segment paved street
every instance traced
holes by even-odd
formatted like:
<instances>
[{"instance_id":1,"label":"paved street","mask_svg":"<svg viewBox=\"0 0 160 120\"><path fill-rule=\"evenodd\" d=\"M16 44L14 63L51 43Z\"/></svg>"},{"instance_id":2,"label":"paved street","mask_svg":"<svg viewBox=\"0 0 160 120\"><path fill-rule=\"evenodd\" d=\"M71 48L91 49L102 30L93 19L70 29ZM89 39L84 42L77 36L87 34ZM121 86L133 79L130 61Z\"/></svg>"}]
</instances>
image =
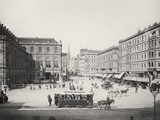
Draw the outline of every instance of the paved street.
<instances>
[{"instance_id":1,"label":"paved street","mask_svg":"<svg viewBox=\"0 0 160 120\"><path fill-rule=\"evenodd\" d=\"M16 117L19 117L26 113L25 116L29 116L30 120L31 119L35 116L39 116L45 119L50 119L44 117L48 116L56 116L56 120L59 119L63 119L64 116L66 120L67 119L74 119L78 117L78 119L105 119L105 117L110 118L121 120L123 117L123 120L128 119L132 114L138 118L135 120L142 120L141 116L145 118L145 120L150 120L153 116L153 97L151 93L150 93L148 89L143 89L139 88L138 93L135 93L135 89L133 88L129 88L129 90L126 96L125 95L121 96L114 97L115 101L115 104L111 105L112 109L111 111L105 110L99 110L95 107L91 109L87 108L56 108L53 101L52 106L49 107L48 103L47 96L49 93L54 99L54 93L60 91L69 90L69 83L66 83L66 84L65 88L51 88L46 89L46 85L43 85L41 89L38 89L38 85L34 85L35 89L36 90L30 90L30 86L25 87L27 88L19 89L15 89L7 92L7 94L9 98L9 102L4 104L0 104L0 109L4 112L1 112L2 116L7 116L10 112L13 116L19 115ZM73 78L75 83L79 84L83 84L84 90L86 91L90 91L91 87L91 83L96 83L99 87L98 89L94 88L93 87L94 97L94 104L96 104L98 100L105 100L108 94L108 91L100 87L101 85L101 81L96 79L91 81L87 78ZM157 103L157 115L160 113L160 108L159 110L160 105L159 103L160 99L160 95L158 94L156 99ZM135 108L136 109L131 109L131 108ZM5 112L5 115L2 113ZM87 111L87 115L86 113L85 111ZM158 117L160 118L160 116L157 116Z\"/></svg>"},{"instance_id":2,"label":"paved street","mask_svg":"<svg viewBox=\"0 0 160 120\"><path fill-rule=\"evenodd\" d=\"M31 109L27 110L9 109L1 109L0 116L0 120L130 120L130 116L134 117L134 120L153 120L153 112L151 112L151 109L129 109L120 109L106 110L88 109L82 109L70 108L72 109L66 108L68 109L58 109L54 110L52 109L48 110L48 109L39 110ZM157 120L160 118L160 117L157 112Z\"/></svg>"},{"instance_id":3,"label":"paved street","mask_svg":"<svg viewBox=\"0 0 160 120\"><path fill-rule=\"evenodd\" d=\"M46 85L44 85L43 84L42 89L38 89L38 85L33 85L35 86L35 90L30 90L30 86L25 87L27 88L21 89L15 89L7 92L7 94L9 97L9 102L5 104L2 104L1 107L4 105L7 106L16 106L18 105L20 107L48 107L47 95L50 94L54 99L54 93L60 91L69 90L68 83L66 83L66 87L64 88L58 88L60 87L50 89L46 89ZM115 101L115 103L113 106L113 107L118 108L136 108L153 107L153 97L151 93L150 93L148 89L143 89L139 88L138 93L135 93L135 89L133 88L129 88L129 90L126 96L125 95L114 97ZM78 84L81 84L83 80L84 91L90 91L91 87L91 83L95 82L99 85L99 89L93 88L94 93L94 97L93 99L95 104L96 102L100 100L104 100L107 98L108 92L107 90L101 88L100 86L100 82L99 80L89 81L88 78L73 78L78 81ZM158 93L156 100L158 101L160 100L160 96ZM55 107L55 105L53 103L51 107Z\"/></svg>"}]
</instances>

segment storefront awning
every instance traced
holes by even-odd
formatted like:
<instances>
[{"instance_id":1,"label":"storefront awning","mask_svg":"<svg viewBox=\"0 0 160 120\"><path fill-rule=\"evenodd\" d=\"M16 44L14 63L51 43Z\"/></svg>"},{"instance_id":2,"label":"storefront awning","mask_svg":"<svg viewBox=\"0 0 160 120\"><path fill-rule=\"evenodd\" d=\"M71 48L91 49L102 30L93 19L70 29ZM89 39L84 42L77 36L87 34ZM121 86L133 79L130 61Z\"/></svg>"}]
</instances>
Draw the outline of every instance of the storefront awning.
<instances>
[{"instance_id":1,"label":"storefront awning","mask_svg":"<svg viewBox=\"0 0 160 120\"><path fill-rule=\"evenodd\" d=\"M160 85L160 78L158 78L154 79L151 83L156 84L158 82Z\"/></svg>"},{"instance_id":2,"label":"storefront awning","mask_svg":"<svg viewBox=\"0 0 160 120\"><path fill-rule=\"evenodd\" d=\"M101 77L106 78L107 76L107 74L103 74L103 76Z\"/></svg>"},{"instance_id":3,"label":"storefront awning","mask_svg":"<svg viewBox=\"0 0 160 120\"><path fill-rule=\"evenodd\" d=\"M107 77L107 78L111 78L113 74L109 74Z\"/></svg>"},{"instance_id":4,"label":"storefront awning","mask_svg":"<svg viewBox=\"0 0 160 120\"><path fill-rule=\"evenodd\" d=\"M121 79L122 77L125 73L126 72L123 72L119 74L115 74L114 77L118 79Z\"/></svg>"},{"instance_id":5,"label":"storefront awning","mask_svg":"<svg viewBox=\"0 0 160 120\"><path fill-rule=\"evenodd\" d=\"M94 76L98 77L102 77L102 74L97 74Z\"/></svg>"},{"instance_id":6,"label":"storefront awning","mask_svg":"<svg viewBox=\"0 0 160 120\"><path fill-rule=\"evenodd\" d=\"M134 81L141 82L149 82L149 78L145 78L137 77L125 77L124 80Z\"/></svg>"}]
</instances>

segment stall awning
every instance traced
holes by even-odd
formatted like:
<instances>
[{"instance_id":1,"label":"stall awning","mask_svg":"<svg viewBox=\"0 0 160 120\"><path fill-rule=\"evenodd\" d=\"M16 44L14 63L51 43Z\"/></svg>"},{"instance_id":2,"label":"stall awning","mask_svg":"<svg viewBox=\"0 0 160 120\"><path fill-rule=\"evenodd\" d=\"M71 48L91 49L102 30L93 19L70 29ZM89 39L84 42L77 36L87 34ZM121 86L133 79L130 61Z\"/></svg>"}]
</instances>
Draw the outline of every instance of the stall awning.
<instances>
[{"instance_id":1,"label":"stall awning","mask_svg":"<svg viewBox=\"0 0 160 120\"><path fill-rule=\"evenodd\" d=\"M107 77L107 78L111 78L113 74L109 74Z\"/></svg>"},{"instance_id":2,"label":"stall awning","mask_svg":"<svg viewBox=\"0 0 160 120\"><path fill-rule=\"evenodd\" d=\"M160 78L157 78L155 79L150 83L152 83L156 84L158 81L160 85Z\"/></svg>"},{"instance_id":3,"label":"stall awning","mask_svg":"<svg viewBox=\"0 0 160 120\"><path fill-rule=\"evenodd\" d=\"M107 74L103 74L103 76L101 77L106 78L107 76Z\"/></svg>"},{"instance_id":4,"label":"stall awning","mask_svg":"<svg viewBox=\"0 0 160 120\"><path fill-rule=\"evenodd\" d=\"M149 78L145 78L137 77L125 77L124 80L127 80L140 82L149 82Z\"/></svg>"},{"instance_id":5,"label":"stall awning","mask_svg":"<svg viewBox=\"0 0 160 120\"><path fill-rule=\"evenodd\" d=\"M123 72L119 74L115 74L114 77L118 79L121 79L122 77L125 73L126 72Z\"/></svg>"},{"instance_id":6,"label":"stall awning","mask_svg":"<svg viewBox=\"0 0 160 120\"><path fill-rule=\"evenodd\" d=\"M94 76L98 77L102 77L102 74L97 74Z\"/></svg>"}]
</instances>

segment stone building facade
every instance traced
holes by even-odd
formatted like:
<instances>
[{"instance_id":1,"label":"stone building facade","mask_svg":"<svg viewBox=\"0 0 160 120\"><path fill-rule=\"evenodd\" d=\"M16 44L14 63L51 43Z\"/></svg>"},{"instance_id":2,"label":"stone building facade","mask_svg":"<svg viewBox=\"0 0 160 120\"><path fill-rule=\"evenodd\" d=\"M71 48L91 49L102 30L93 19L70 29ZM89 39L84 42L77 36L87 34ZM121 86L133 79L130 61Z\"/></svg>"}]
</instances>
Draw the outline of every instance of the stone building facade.
<instances>
[{"instance_id":1,"label":"stone building facade","mask_svg":"<svg viewBox=\"0 0 160 120\"><path fill-rule=\"evenodd\" d=\"M148 27L141 31L140 30L135 34L123 40L120 40L119 43L119 47L120 53L119 57L120 69L121 72L128 71L128 73L134 75L132 76L141 77L149 77L145 75L153 75L154 72L156 72L156 74L160 75L160 24L154 23L153 25Z\"/></svg>"},{"instance_id":2,"label":"stone building facade","mask_svg":"<svg viewBox=\"0 0 160 120\"><path fill-rule=\"evenodd\" d=\"M53 38L39 38L35 37L37 38L18 38L19 41L21 46L25 47L27 52L32 55L34 62L30 64L31 69L30 76L31 77L30 79L38 80L43 79L47 79L52 80L50 79L59 80L59 78L62 74L62 45L61 41L59 42L58 42Z\"/></svg>"},{"instance_id":3,"label":"stone building facade","mask_svg":"<svg viewBox=\"0 0 160 120\"><path fill-rule=\"evenodd\" d=\"M65 76L68 70L68 57L67 53L62 53L62 75Z\"/></svg>"},{"instance_id":4,"label":"stone building facade","mask_svg":"<svg viewBox=\"0 0 160 120\"><path fill-rule=\"evenodd\" d=\"M32 58L30 54L26 52L25 48L20 45L19 42L18 38L2 24L0 22L0 84L6 84L10 86L10 85L15 84L21 84L30 82L29 75L29 61L32 61Z\"/></svg>"},{"instance_id":5,"label":"stone building facade","mask_svg":"<svg viewBox=\"0 0 160 120\"><path fill-rule=\"evenodd\" d=\"M119 47L117 46L113 46L107 49L102 51L103 52L98 53L96 60L97 66L96 65L97 69L97 73L100 74L107 74L111 73L115 72L113 73L118 73L119 71L119 63L118 59L119 55Z\"/></svg>"},{"instance_id":6,"label":"stone building facade","mask_svg":"<svg viewBox=\"0 0 160 120\"><path fill-rule=\"evenodd\" d=\"M85 76L93 76L97 73L96 68L96 60L97 54L100 52L95 50L81 49L80 52L79 67L79 74Z\"/></svg>"}]
</instances>

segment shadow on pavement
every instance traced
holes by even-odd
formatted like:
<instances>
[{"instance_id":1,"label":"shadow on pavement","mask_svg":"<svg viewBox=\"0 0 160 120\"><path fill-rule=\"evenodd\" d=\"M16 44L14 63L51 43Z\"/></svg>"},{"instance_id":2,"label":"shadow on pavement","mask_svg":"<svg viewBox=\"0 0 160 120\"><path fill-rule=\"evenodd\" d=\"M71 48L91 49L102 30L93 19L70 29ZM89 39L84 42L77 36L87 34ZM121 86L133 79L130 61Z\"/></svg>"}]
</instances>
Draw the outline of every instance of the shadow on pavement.
<instances>
[{"instance_id":1,"label":"shadow on pavement","mask_svg":"<svg viewBox=\"0 0 160 120\"><path fill-rule=\"evenodd\" d=\"M30 106L25 106L23 105L27 102L19 102L9 101L9 102L1 104L0 105L0 109L19 109L23 107L28 107Z\"/></svg>"}]
</instances>

